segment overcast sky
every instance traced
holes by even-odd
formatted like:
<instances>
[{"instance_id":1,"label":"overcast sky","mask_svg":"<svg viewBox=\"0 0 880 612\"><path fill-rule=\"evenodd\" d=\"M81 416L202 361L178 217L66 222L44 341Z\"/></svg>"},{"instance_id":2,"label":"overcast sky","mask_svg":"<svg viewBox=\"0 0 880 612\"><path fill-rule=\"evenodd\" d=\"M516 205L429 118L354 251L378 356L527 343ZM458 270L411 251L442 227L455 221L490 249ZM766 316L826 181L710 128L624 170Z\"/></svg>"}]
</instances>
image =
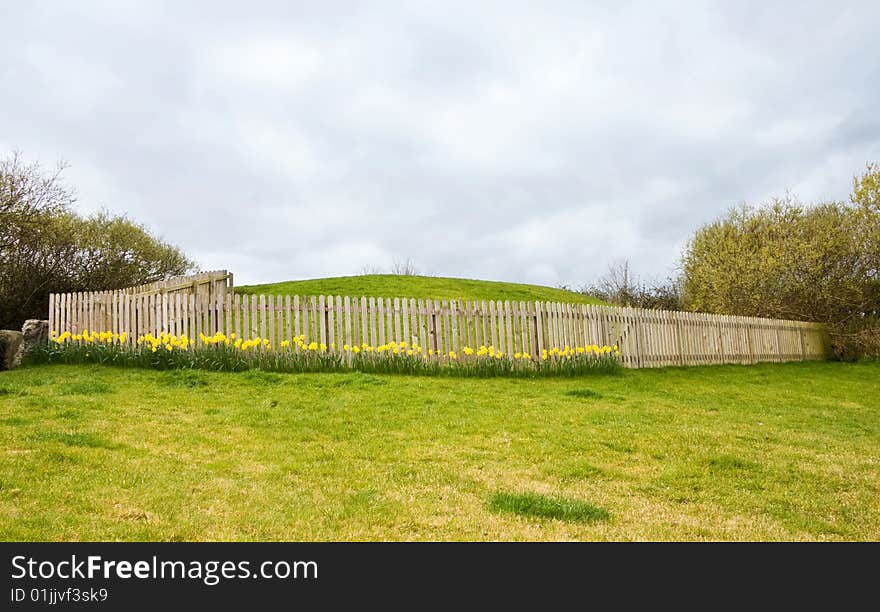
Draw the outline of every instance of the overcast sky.
<instances>
[{"instance_id":1,"label":"overcast sky","mask_svg":"<svg viewBox=\"0 0 880 612\"><path fill-rule=\"evenodd\" d=\"M563 2L206 2L199 8L159 2L45 2L4 0L0 23L0 155L18 149L30 160L70 163L66 178L79 194L79 209L124 212L183 249L205 269L229 268L239 284L348 274L411 257L422 272L439 275L578 286L596 279L614 259L628 258L642 277L663 277L673 271L684 243L695 228L739 202L759 202L791 190L805 201L844 199L854 175L870 160L880 161L880 2Z\"/></svg>"}]
</instances>

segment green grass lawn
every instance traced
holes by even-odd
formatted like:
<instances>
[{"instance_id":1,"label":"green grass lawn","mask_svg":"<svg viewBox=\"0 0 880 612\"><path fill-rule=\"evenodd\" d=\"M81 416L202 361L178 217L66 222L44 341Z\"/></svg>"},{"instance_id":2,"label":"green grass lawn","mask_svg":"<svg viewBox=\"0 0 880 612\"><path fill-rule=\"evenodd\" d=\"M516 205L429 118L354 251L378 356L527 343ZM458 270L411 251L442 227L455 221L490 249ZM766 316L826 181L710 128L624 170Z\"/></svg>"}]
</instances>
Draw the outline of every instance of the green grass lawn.
<instances>
[{"instance_id":1,"label":"green grass lawn","mask_svg":"<svg viewBox=\"0 0 880 612\"><path fill-rule=\"evenodd\" d=\"M283 375L258 372L231 374L184 371L163 372L94 366L41 366L0 373L0 538L6 540L355 540L853 539L880 540L880 364L801 363L647 370L572 380L460 379L350 374Z\"/></svg>"},{"instance_id":2,"label":"green grass lawn","mask_svg":"<svg viewBox=\"0 0 880 612\"><path fill-rule=\"evenodd\" d=\"M580 293L543 286L489 281L451 278L379 274L304 280L236 287L235 292L245 294L305 295L327 295L417 298L472 300L542 301L593 304L605 304L600 300Z\"/></svg>"}]
</instances>

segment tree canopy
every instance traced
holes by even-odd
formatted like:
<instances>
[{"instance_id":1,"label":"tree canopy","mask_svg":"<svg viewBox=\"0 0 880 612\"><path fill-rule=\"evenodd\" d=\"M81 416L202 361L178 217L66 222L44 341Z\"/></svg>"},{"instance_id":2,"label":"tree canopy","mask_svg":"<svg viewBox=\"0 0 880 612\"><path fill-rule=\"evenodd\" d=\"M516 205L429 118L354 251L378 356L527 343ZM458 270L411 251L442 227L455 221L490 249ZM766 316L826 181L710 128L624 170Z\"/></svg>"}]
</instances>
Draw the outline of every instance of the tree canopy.
<instances>
[{"instance_id":1,"label":"tree canopy","mask_svg":"<svg viewBox=\"0 0 880 612\"><path fill-rule=\"evenodd\" d=\"M26 318L44 318L48 311L48 293L55 292L105 290L140 284L186 273L195 266L178 248L154 236L143 226L125 217L102 212L83 217L74 211L75 194L62 180L63 165L50 173L37 164L26 164L17 153L0 161L0 328L19 328Z\"/></svg>"},{"instance_id":2,"label":"tree canopy","mask_svg":"<svg viewBox=\"0 0 880 612\"><path fill-rule=\"evenodd\" d=\"M789 197L774 200L763 206L744 206L730 211L722 218L699 229L688 244L683 257L685 307L696 311L817 321L829 324L839 354L869 351L876 338L880 311L880 167L869 165L866 172L854 179L853 192L848 202L832 202L809 206Z\"/></svg>"}]
</instances>

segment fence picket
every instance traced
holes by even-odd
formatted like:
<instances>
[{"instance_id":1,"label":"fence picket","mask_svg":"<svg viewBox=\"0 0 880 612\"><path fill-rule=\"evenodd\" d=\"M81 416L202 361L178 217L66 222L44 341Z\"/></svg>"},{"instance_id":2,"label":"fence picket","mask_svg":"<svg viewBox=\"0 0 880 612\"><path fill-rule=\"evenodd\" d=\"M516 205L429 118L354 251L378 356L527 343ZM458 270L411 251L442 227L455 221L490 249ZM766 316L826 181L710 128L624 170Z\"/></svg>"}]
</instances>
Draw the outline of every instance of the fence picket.
<instances>
[{"instance_id":1,"label":"fence picket","mask_svg":"<svg viewBox=\"0 0 880 612\"><path fill-rule=\"evenodd\" d=\"M450 300L449 305L449 316L451 327L450 332L451 350L460 353L459 338L458 311L456 300Z\"/></svg>"},{"instance_id":2,"label":"fence picket","mask_svg":"<svg viewBox=\"0 0 880 612\"><path fill-rule=\"evenodd\" d=\"M428 348L428 340L429 336L426 334L425 317L425 305L423 299L415 299L416 307L416 323L417 327L418 343L424 354L427 354Z\"/></svg>"},{"instance_id":3,"label":"fence picket","mask_svg":"<svg viewBox=\"0 0 880 612\"><path fill-rule=\"evenodd\" d=\"M444 307L445 301L439 300L434 300L435 324L436 325L435 332L436 351L438 354L445 355L448 349L445 336L446 328L444 324L445 312L446 309Z\"/></svg>"},{"instance_id":4,"label":"fence picket","mask_svg":"<svg viewBox=\"0 0 880 612\"><path fill-rule=\"evenodd\" d=\"M400 302L402 313L402 339L407 343L407 347L411 349L412 339L410 335L410 317L409 300L404 298ZM399 299L395 298L395 303L396 305Z\"/></svg>"},{"instance_id":5,"label":"fence picket","mask_svg":"<svg viewBox=\"0 0 880 612\"><path fill-rule=\"evenodd\" d=\"M251 339L250 328L250 303L251 301L248 296L243 296L241 303L241 336L244 341Z\"/></svg>"},{"instance_id":6,"label":"fence picket","mask_svg":"<svg viewBox=\"0 0 880 612\"><path fill-rule=\"evenodd\" d=\"M301 334L300 297L297 295L292 296L291 315L293 322L293 338L300 338ZM299 352L299 346L295 343L296 352Z\"/></svg>"},{"instance_id":7,"label":"fence picket","mask_svg":"<svg viewBox=\"0 0 880 612\"><path fill-rule=\"evenodd\" d=\"M497 328L497 324L496 305L493 299L488 302L489 316L489 320L491 344L489 344L497 350L499 346Z\"/></svg>"},{"instance_id":8,"label":"fence picket","mask_svg":"<svg viewBox=\"0 0 880 612\"><path fill-rule=\"evenodd\" d=\"M361 297L359 304L360 335L360 341L361 345L370 345L371 343L368 328L368 303L366 297Z\"/></svg>"},{"instance_id":9,"label":"fence picket","mask_svg":"<svg viewBox=\"0 0 880 612\"><path fill-rule=\"evenodd\" d=\"M343 298L340 296L334 296L334 301L335 333L335 348L338 353L342 353L343 345L345 344L344 329L344 319Z\"/></svg>"},{"instance_id":10,"label":"fence picket","mask_svg":"<svg viewBox=\"0 0 880 612\"><path fill-rule=\"evenodd\" d=\"M350 348L354 346L356 342L352 335L352 316L351 301L350 297L346 296L344 298L345 328L345 333L344 344L348 344Z\"/></svg>"},{"instance_id":11,"label":"fence picket","mask_svg":"<svg viewBox=\"0 0 880 612\"><path fill-rule=\"evenodd\" d=\"M266 321L266 329L268 334L265 338L269 340L270 344L273 348L277 346L275 336L275 295L268 295L264 305L264 314Z\"/></svg>"},{"instance_id":12,"label":"fence picket","mask_svg":"<svg viewBox=\"0 0 880 612\"><path fill-rule=\"evenodd\" d=\"M327 307L325 295L318 296L317 307L314 313L318 330L317 335L317 342L321 345L325 346L328 344L327 333Z\"/></svg>"},{"instance_id":13,"label":"fence picket","mask_svg":"<svg viewBox=\"0 0 880 612\"><path fill-rule=\"evenodd\" d=\"M366 310L365 315L368 316L369 332L368 339L367 341L369 345L375 347L379 344L376 320L377 313L376 302L375 298L371 297L368 301L369 308Z\"/></svg>"},{"instance_id":14,"label":"fence picket","mask_svg":"<svg viewBox=\"0 0 880 612\"><path fill-rule=\"evenodd\" d=\"M398 344L404 340L401 325L401 307L399 298L388 299L393 313L393 341Z\"/></svg>"}]
</instances>

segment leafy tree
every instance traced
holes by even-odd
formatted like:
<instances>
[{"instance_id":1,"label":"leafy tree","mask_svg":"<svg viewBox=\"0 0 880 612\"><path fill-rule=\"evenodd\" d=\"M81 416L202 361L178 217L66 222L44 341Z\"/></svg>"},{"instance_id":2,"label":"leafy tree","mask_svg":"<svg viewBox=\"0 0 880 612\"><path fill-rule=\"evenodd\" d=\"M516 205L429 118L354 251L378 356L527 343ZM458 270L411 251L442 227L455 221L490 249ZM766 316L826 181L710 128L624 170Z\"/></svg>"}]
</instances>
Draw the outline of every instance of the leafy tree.
<instances>
[{"instance_id":1,"label":"leafy tree","mask_svg":"<svg viewBox=\"0 0 880 612\"><path fill-rule=\"evenodd\" d=\"M63 184L60 177L65 165L59 165L52 173L44 173L38 164L25 164L20 155L16 153L7 158L0 160L0 254L13 248L30 232L37 232L47 216L68 210L75 201L75 194Z\"/></svg>"},{"instance_id":2,"label":"leafy tree","mask_svg":"<svg viewBox=\"0 0 880 612\"><path fill-rule=\"evenodd\" d=\"M61 179L62 166L52 173L45 173L38 164L25 164L18 154L0 161L0 328L19 328L25 319L46 317L48 307L48 293L55 292L106 290L150 282L189 272L194 266L178 248L154 237L142 226L122 216L112 216L105 212L82 218L71 209L76 195Z\"/></svg>"},{"instance_id":3,"label":"leafy tree","mask_svg":"<svg viewBox=\"0 0 880 612\"><path fill-rule=\"evenodd\" d=\"M871 338L876 338L880 309L880 169L869 164L867 171L855 179L853 193L849 202L836 202L807 206L790 197L774 200L767 205L758 207L745 206L729 211L726 216L699 229L689 243L683 257L685 305L690 310L743 315L818 321L829 325L836 353L844 357L878 351Z\"/></svg>"}]
</instances>

